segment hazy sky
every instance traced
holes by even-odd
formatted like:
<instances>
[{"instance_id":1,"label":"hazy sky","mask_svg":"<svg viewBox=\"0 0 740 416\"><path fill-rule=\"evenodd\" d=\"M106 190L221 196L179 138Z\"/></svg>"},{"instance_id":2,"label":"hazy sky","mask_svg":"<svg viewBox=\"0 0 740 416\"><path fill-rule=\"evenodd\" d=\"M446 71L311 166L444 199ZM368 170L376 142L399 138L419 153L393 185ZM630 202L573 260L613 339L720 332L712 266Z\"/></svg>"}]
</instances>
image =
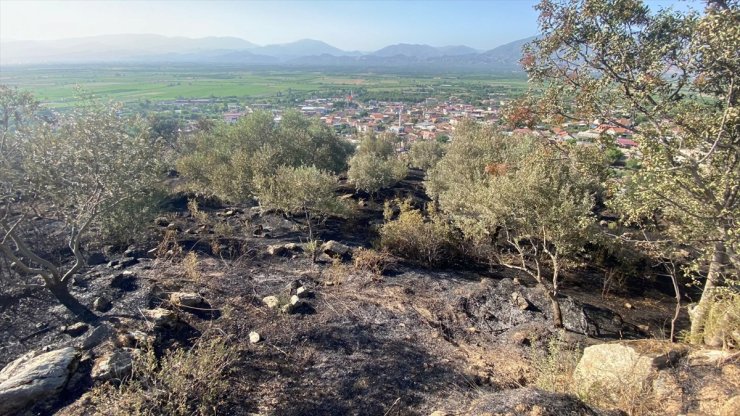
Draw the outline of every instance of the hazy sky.
<instances>
[{"instance_id":1,"label":"hazy sky","mask_svg":"<svg viewBox=\"0 0 740 416\"><path fill-rule=\"evenodd\" d=\"M420 1L339 0L331 1L183 1L179 0L161 1L57 1L53 0L37 1L0 0L0 40L26 40L53 39L108 34L133 33L150 33L173 36L201 37L210 36L236 36L258 44L281 43L305 38L318 39L347 50L373 50L394 43L424 43L436 46L463 44L481 49L489 49L504 43L533 35L537 32L536 12L533 8L536 0ZM649 0L650 6L667 6L673 4L685 9L686 3L679 0ZM695 8L701 8L701 4L692 1Z\"/></svg>"}]
</instances>

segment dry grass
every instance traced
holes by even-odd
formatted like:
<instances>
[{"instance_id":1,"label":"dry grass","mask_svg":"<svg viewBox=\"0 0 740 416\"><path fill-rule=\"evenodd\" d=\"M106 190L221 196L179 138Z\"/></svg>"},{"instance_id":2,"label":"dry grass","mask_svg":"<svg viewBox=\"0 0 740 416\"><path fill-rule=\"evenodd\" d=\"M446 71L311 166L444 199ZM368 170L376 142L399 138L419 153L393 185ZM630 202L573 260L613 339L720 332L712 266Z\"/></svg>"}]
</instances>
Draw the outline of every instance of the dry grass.
<instances>
[{"instance_id":1,"label":"dry grass","mask_svg":"<svg viewBox=\"0 0 740 416\"><path fill-rule=\"evenodd\" d=\"M224 414L228 412L227 398L232 390L228 377L230 369L237 363L237 350L220 338L215 338L208 340L201 339L191 350L181 349L168 353L159 361L151 350L135 360L133 377L117 386L110 383L95 387L90 395L91 414L98 415L128 416L133 415L166 415L179 416Z\"/></svg>"},{"instance_id":2,"label":"dry grass","mask_svg":"<svg viewBox=\"0 0 740 416\"><path fill-rule=\"evenodd\" d=\"M395 258L389 252L360 248L354 252L353 257L355 270L368 271L378 276L383 275L385 271L391 268L397 263Z\"/></svg>"},{"instance_id":3,"label":"dry grass","mask_svg":"<svg viewBox=\"0 0 740 416\"><path fill-rule=\"evenodd\" d=\"M545 350L533 348L531 354L531 360L535 375L534 380L534 384L538 387L544 390L560 393L571 393L573 386L573 374L582 354L581 348L566 345L559 337L554 337L549 341Z\"/></svg>"}]
</instances>

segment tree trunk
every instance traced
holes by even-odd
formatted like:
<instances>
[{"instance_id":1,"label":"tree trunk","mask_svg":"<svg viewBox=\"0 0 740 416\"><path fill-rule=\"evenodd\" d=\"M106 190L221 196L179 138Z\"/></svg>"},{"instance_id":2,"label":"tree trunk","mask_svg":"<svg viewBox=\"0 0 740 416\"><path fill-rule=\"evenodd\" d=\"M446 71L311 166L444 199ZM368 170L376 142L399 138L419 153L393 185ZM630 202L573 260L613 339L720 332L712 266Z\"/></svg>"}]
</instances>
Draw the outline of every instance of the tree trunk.
<instances>
[{"instance_id":1,"label":"tree trunk","mask_svg":"<svg viewBox=\"0 0 740 416\"><path fill-rule=\"evenodd\" d=\"M549 290L543 285L542 286L548 298L551 302L553 325L557 328L562 328L563 324L562 313L559 302L557 298L557 294L553 291Z\"/></svg>"},{"instance_id":2,"label":"tree trunk","mask_svg":"<svg viewBox=\"0 0 740 416\"><path fill-rule=\"evenodd\" d=\"M63 305L78 318L87 323L96 324L99 318L87 307L81 303L70 293L66 283L56 283L47 287L50 291L59 301Z\"/></svg>"},{"instance_id":3,"label":"tree trunk","mask_svg":"<svg viewBox=\"0 0 740 416\"><path fill-rule=\"evenodd\" d=\"M707 315L715 294L717 286L721 285L722 270L725 264L726 257L725 252L725 247L723 242L717 242L714 247L714 252L710 264L704 288L700 300L690 313L691 323L691 330L690 335L692 343L703 343L703 331L706 324Z\"/></svg>"}]
</instances>

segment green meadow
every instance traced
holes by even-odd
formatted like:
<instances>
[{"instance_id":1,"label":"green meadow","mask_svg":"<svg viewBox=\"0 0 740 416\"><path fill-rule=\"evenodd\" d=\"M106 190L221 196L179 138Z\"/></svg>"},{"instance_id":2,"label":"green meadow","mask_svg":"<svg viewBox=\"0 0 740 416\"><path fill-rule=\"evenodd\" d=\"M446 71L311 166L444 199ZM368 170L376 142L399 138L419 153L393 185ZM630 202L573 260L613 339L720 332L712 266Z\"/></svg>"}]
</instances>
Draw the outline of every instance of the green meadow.
<instances>
[{"instance_id":1,"label":"green meadow","mask_svg":"<svg viewBox=\"0 0 740 416\"><path fill-rule=\"evenodd\" d=\"M419 90L438 91L447 91L452 94L488 87L499 87L509 92L517 92L526 88L526 79L489 74L461 74L439 75L375 73L353 72L349 73L289 70L248 69L211 66L105 66L90 65L86 66L56 66L6 67L0 68L0 83L15 86L32 92L43 102L51 107L66 107L75 105L78 88L102 98L124 102L173 100L187 98L235 97L240 98L268 97L295 92L327 92L360 89L371 92L399 92Z\"/></svg>"}]
</instances>

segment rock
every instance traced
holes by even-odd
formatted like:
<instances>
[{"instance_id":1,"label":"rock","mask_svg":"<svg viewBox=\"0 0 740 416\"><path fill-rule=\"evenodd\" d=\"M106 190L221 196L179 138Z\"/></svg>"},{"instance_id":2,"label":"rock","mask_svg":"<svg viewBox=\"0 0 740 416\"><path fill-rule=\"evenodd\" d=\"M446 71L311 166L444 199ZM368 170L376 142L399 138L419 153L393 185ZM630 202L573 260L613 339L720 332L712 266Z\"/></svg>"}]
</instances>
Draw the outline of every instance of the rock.
<instances>
[{"instance_id":1,"label":"rock","mask_svg":"<svg viewBox=\"0 0 740 416\"><path fill-rule=\"evenodd\" d=\"M80 347L85 350L89 350L99 345L105 341L113 335L114 331L110 325L106 324L101 324L96 327L88 334L83 338L80 344Z\"/></svg>"},{"instance_id":2,"label":"rock","mask_svg":"<svg viewBox=\"0 0 740 416\"><path fill-rule=\"evenodd\" d=\"M633 305L631 303L627 302L623 304L626 309L633 309Z\"/></svg>"},{"instance_id":3,"label":"rock","mask_svg":"<svg viewBox=\"0 0 740 416\"><path fill-rule=\"evenodd\" d=\"M301 245L294 243L286 243L284 246L285 249L296 252L303 251L303 247Z\"/></svg>"},{"instance_id":4,"label":"rock","mask_svg":"<svg viewBox=\"0 0 740 416\"><path fill-rule=\"evenodd\" d=\"M575 386L577 391L584 394L595 394L608 396L610 400L617 402L628 393L638 393L653 388L657 391L665 391L666 379L660 379L657 374L660 370L675 366L679 360L687 355L690 350L685 346L651 340L639 340L635 341L622 341L591 346L586 348L576 368L574 375Z\"/></svg>"},{"instance_id":5,"label":"rock","mask_svg":"<svg viewBox=\"0 0 740 416\"><path fill-rule=\"evenodd\" d=\"M736 395L731 399L724 404L720 410L719 416L735 416L740 415L740 395Z\"/></svg>"},{"instance_id":6,"label":"rock","mask_svg":"<svg viewBox=\"0 0 740 416\"><path fill-rule=\"evenodd\" d=\"M434 411L428 416L449 416L450 414L444 411L436 410L438 411Z\"/></svg>"},{"instance_id":7,"label":"rock","mask_svg":"<svg viewBox=\"0 0 740 416\"><path fill-rule=\"evenodd\" d=\"M86 261L88 266L93 266L107 263L108 262L108 258L101 252L93 252L88 255L88 256Z\"/></svg>"},{"instance_id":8,"label":"rock","mask_svg":"<svg viewBox=\"0 0 740 416\"><path fill-rule=\"evenodd\" d=\"M221 214L224 217L231 217L235 215L236 213L236 211L232 209L226 211Z\"/></svg>"},{"instance_id":9,"label":"rock","mask_svg":"<svg viewBox=\"0 0 740 416\"><path fill-rule=\"evenodd\" d=\"M131 245L124 251L123 256L127 258L132 258L136 259L143 258L149 258L149 250L141 246Z\"/></svg>"},{"instance_id":10,"label":"rock","mask_svg":"<svg viewBox=\"0 0 740 416\"><path fill-rule=\"evenodd\" d=\"M98 296L93 302L93 308L95 311L102 312L106 312L110 310L112 306L111 301L105 297L101 296Z\"/></svg>"},{"instance_id":11,"label":"rock","mask_svg":"<svg viewBox=\"0 0 740 416\"><path fill-rule=\"evenodd\" d=\"M146 318L153 322L154 326L159 328L168 327L174 327L178 324L178 319L175 313L169 310L162 308L153 309L142 311Z\"/></svg>"},{"instance_id":12,"label":"rock","mask_svg":"<svg viewBox=\"0 0 740 416\"><path fill-rule=\"evenodd\" d=\"M301 301L300 297L297 295L292 295L290 299L290 304L294 306L298 305Z\"/></svg>"},{"instance_id":13,"label":"rock","mask_svg":"<svg viewBox=\"0 0 740 416\"><path fill-rule=\"evenodd\" d=\"M95 380L103 381L104 380L117 379L121 380L127 377L131 374L133 366L133 355L132 350L128 348L117 349L102 356L95 360L91 373L91 377Z\"/></svg>"},{"instance_id":14,"label":"rock","mask_svg":"<svg viewBox=\"0 0 740 416\"><path fill-rule=\"evenodd\" d=\"M257 343L261 341L261 337L259 333L254 331L252 331L249 333L249 337L250 343L254 343L253 344Z\"/></svg>"},{"instance_id":15,"label":"rock","mask_svg":"<svg viewBox=\"0 0 740 416\"><path fill-rule=\"evenodd\" d=\"M333 240L331 240L321 245L321 251L326 254L332 257L338 257L343 258L351 256L351 250L348 246Z\"/></svg>"},{"instance_id":16,"label":"rock","mask_svg":"<svg viewBox=\"0 0 740 416\"><path fill-rule=\"evenodd\" d=\"M126 258L128 259L124 259L119 262L119 266L121 266L121 268L124 268L132 266L136 264L138 264L138 259L134 258Z\"/></svg>"},{"instance_id":17,"label":"rock","mask_svg":"<svg viewBox=\"0 0 740 416\"><path fill-rule=\"evenodd\" d=\"M166 217L157 217L154 221L155 225L159 226L164 227L168 226L170 224L170 220Z\"/></svg>"},{"instance_id":18,"label":"rock","mask_svg":"<svg viewBox=\"0 0 740 416\"><path fill-rule=\"evenodd\" d=\"M604 413L590 407L574 396L558 393L549 392L530 387L521 388L492 393L484 394L475 400L468 409L460 414L471 415L510 415L555 416L567 415L576 416L605 416L609 413Z\"/></svg>"},{"instance_id":19,"label":"rock","mask_svg":"<svg viewBox=\"0 0 740 416\"><path fill-rule=\"evenodd\" d=\"M89 328L89 324L78 322L71 325L63 327L62 332L63 332L73 337L78 337L85 333Z\"/></svg>"},{"instance_id":20,"label":"rock","mask_svg":"<svg viewBox=\"0 0 740 416\"><path fill-rule=\"evenodd\" d=\"M135 330L118 334L114 341L114 345L121 347L133 348L137 348L151 344L152 337L141 331Z\"/></svg>"},{"instance_id":21,"label":"rock","mask_svg":"<svg viewBox=\"0 0 740 416\"><path fill-rule=\"evenodd\" d=\"M262 302L266 305L271 309L275 309L275 308L279 307L280 303L278 297L274 296L267 296L262 299Z\"/></svg>"},{"instance_id":22,"label":"rock","mask_svg":"<svg viewBox=\"0 0 740 416\"><path fill-rule=\"evenodd\" d=\"M196 308L205 305L205 300L199 294L191 292L174 292L169 295L169 301L173 304L177 306L184 307L191 307Z\"/></svg>"},{"instance_id":23,"label":"rock","mask_svg":"<svg viewBox=\"0 0 740 416\"><path fill-rule=\"evenodd\" d=\"M112 260L108 262L107 265L108 268L113 268L119 265L120 262L117 260Z\"/></svg>"},{"instance_id":24,"label":"rock","mask_svg":"<svg viewBox=\"0 0 740 416\"><path fill-rule=\"evenodd\" d=\"M511 296L512 301L514 305L522 311L527 310L531 308L531 304L530 303L521 293L517 292L513 292Z\"/></svg>"},{"instance_id":25,"label":"rock","mask_svg":"<svg viewBox=\"0 0 740 416\"><path fill-rule=\"evenodd\" d=\"M5 366L0 372L0 414L10 414L31 404L51 397L61 392L67 383L70 376L76 368L79 358L79 352L74 347L68 347L44 353L37 351L28 353Z\"/></svg>"},{"instance_id":26,"label":"rock","mask_svg":"<svg viewBox=\"0 0 740 416\"><path fill-rule=\"evenodd\" d=\"M289 250L283 245L268 245L267 250L268 254L275 256L285 256L289 254L290 250Z\"/></svg>"},{"instance_id":27,"label":"rock","mask_svg":"<svg viewBox=\"0 0 740 416\"><path fill-rule=\"evenodd\" d=\"M310 296L310 292L303 286L302 286L298 288L297 287L295 296L296 296L299 298L306 298Z\"/></svg>"}]
</instances>

